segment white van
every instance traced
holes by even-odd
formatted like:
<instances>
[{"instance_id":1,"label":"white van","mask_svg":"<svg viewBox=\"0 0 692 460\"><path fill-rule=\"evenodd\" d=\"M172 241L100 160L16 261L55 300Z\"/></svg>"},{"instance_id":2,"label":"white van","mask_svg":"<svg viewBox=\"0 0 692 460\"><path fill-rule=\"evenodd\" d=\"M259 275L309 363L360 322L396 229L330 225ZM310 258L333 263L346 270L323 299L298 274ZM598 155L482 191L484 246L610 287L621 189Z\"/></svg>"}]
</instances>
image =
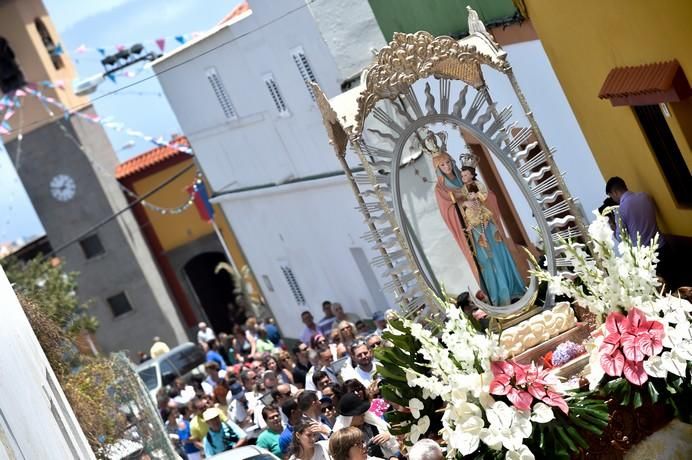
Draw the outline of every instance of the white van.
<instances>
[{"instance_id":1,"label":"white van","mask_svg":"<svg viewBox=\"0 0 692 460\"><path fill-rule=\"evenodd\" d=\"M171 384L177 377L184 377L190 374L201 374L206 360L206 356L203 350L198 346L190 342L187 342L172 349L168 352L158 357L144 362L137 366L136 369L155 402L157 393L161 388Z\"/></svg>"}]
</instances>

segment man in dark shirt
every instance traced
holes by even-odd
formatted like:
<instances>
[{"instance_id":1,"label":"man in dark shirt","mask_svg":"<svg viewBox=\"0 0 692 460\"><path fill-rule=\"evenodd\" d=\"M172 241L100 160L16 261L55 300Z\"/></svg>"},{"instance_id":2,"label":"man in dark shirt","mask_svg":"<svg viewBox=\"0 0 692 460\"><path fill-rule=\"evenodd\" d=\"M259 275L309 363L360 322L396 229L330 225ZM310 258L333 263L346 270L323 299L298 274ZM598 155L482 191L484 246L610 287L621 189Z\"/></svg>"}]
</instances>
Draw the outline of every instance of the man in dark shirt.
<instances>
[{"instance_id":1,"label":"man in dark shirt","mask_svg":"<svg viewBox=\"0 0 692 460\"><path fill-rule=\"evenodd\" d=\"M306 375L311 366L308 356L309 347L305 344L300 342L293 347L293 351L295 358L295 364L293 371L294 384L300 388L304 388L305 386Z\"/></svg>"},{"instance_id":2,"label":"man in dark shirt","mask_svg":"<svg viewBox=\"0 0 692 460\"><path fill-rule=\"evenodd\" d=\"M667 281L668 287L672 287L674 275L673 263L669 248L658 227L656 216L656 205L650 196L643 192L633 192L629 191L625 182L622 178L615 176L608 180L606 186L606 193L618 206L618 215L616 237L619 238L620 224L635 246L639 240L642 246L650 246L654 238L658 233L658 257L657 274Z\"/></svg>"},{"instance_id":3,"label":"man in dark shirt","mask_svg":"<svg viewBox=\"0 0 692 460\"><path fill-rule=\"evenodd\" d=\"M633 243L636 244L639 238L642 245L649 246L657 233L659 237L658 243L660 248L665 245L664 241L657 225L656 216L656 206L649 195L643 192L630 192L628 189L624 180L618 177L611 177L606 184L606 194L619 205L618 213L624 229L628 234Z\"/></svg>"}]
</instances>

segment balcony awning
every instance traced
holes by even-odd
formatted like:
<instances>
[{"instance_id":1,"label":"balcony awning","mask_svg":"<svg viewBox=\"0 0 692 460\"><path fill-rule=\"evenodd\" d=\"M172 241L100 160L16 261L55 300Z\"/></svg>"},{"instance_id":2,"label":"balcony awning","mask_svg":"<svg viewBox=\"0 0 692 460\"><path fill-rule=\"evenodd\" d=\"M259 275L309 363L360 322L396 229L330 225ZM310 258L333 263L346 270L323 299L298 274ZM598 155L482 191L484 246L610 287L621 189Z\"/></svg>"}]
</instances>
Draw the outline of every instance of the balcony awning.
<instances>
[{"instance_id":1,"label":"balcony awning","mask_svg":"<svg viewBox=\"0 0 692 460\"><path fill-rule=\"evenodd\" d=\"M599 98L609 100L613 106L635 105L651 105L666 102L675 102L680 101L692 95L692 90L682 68L677 60L648 64L637 66L617 67L612 69L607 76L599 93Z\"/></svg>"}]
</instances>

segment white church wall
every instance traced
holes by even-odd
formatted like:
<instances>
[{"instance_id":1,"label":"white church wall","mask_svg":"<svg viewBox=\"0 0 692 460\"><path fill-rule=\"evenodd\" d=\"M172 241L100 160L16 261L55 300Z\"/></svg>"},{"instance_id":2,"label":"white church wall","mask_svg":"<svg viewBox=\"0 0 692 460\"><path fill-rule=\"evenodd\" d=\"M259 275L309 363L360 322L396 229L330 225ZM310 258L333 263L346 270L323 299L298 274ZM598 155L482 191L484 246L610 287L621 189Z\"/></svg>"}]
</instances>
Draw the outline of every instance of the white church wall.
<instances>
[{"instance_id":1,"label":"white church wall","mask_svg":"<svg viewBox=\"0 0 692 460\"><path fill-rule=\"evenodd\" d=\"M0 381L0 453L0 458L49 459L91 459L95 458L80 427L13 290L3 270L0 267L0 301L2 305L3 319L0 324L0 367L2 374Z\"/></svg>"},{"instance_id":2,"label":"white church wall","mask_svg":"<svg viewBox=\"0 0 692 460\"><path fill-rule=\"evenodd\" d=\"M343 174L332 177L249 192L221 196L215 199L221 205L233 226L236 235L284 333L291 337L297 337L303 328L300 318L300 311L311 310L317 320L322 317L321 302L327 299L342 303L345 309L363 317L371 317L374 311L387 309L395 305L381 291L377 270L358 260L359 253L369 262L376 254L361 237L367 228L360 213L355 209L356 202ZM290 267L305 302L298 302L281 267Z\"/></svg>"}]
</instances>

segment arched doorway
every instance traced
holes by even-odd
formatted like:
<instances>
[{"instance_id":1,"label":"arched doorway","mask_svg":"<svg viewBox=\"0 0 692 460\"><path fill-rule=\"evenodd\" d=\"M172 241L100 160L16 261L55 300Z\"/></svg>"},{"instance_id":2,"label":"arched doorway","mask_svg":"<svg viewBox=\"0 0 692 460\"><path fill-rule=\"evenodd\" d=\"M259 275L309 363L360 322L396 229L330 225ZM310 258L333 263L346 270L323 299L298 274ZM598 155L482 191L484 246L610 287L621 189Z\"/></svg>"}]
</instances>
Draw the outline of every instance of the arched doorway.
<instances>
[{"instance_id":1,"label":"arched doorway","mask_svg":"<svg viewBox=\"0 0 692 460\"><path fill-rule=\"evenodd\" d=\"M234 284L230 274L223 270L215 273L215 269L219 262L228 262L224 254L220 252L207 252L195 256L184 265L183 269L190 283L201 306L205 312L211 327L216 332L231 332L233 324L231 317L231 312L236 310L233 296Z\"/></svg>"}]
</instances>

